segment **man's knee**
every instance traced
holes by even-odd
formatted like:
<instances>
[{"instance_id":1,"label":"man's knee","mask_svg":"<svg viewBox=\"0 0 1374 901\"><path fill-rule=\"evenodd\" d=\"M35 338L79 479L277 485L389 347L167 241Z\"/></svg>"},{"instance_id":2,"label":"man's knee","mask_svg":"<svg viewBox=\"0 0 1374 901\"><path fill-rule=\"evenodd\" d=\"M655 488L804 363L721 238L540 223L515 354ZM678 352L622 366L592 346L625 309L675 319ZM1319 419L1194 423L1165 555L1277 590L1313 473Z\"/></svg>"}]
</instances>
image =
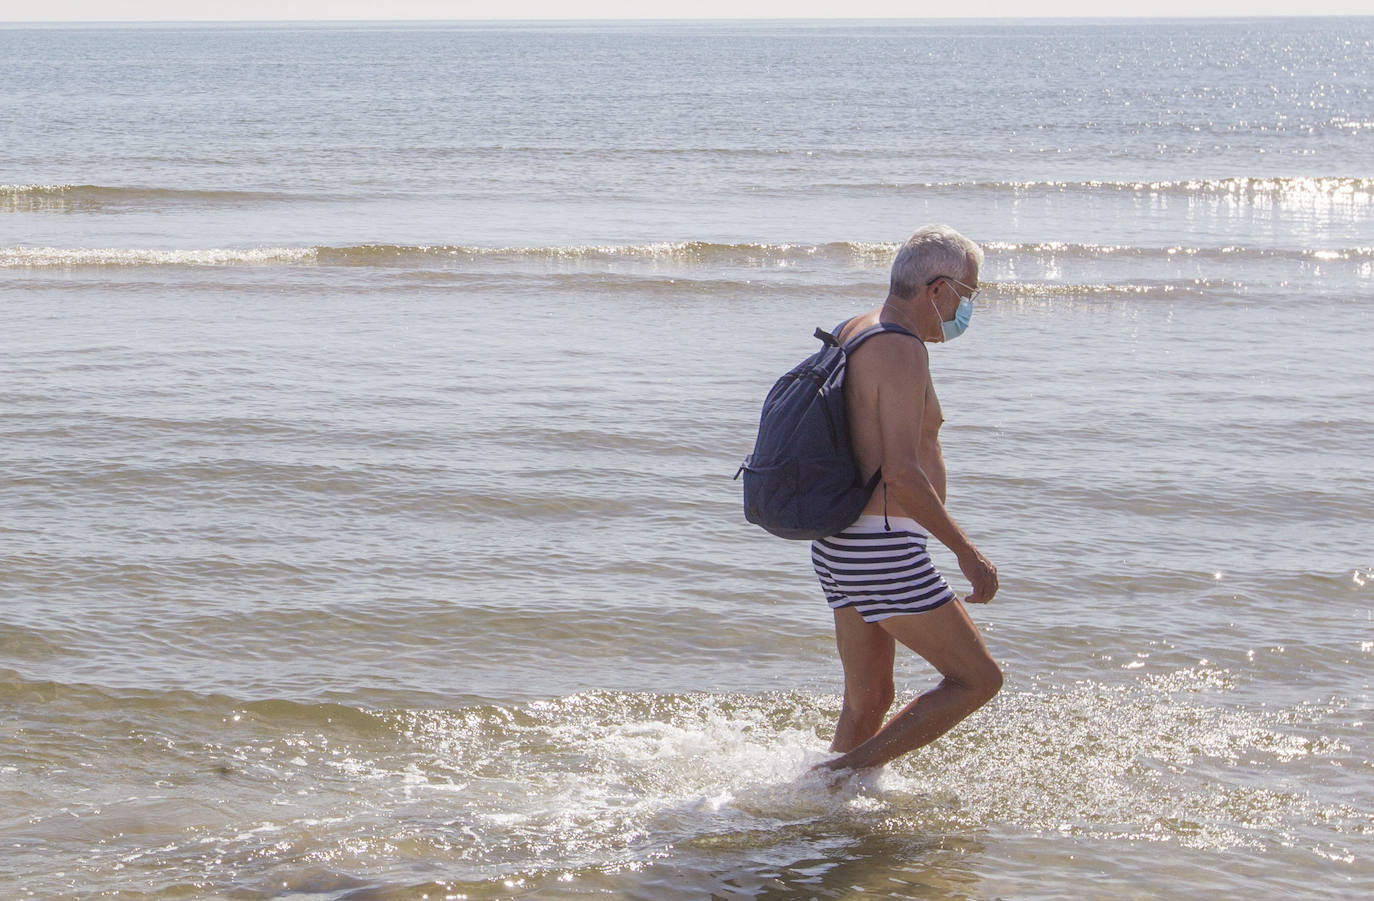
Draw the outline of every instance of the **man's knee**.
<instances>
[{"instance_id":1,"label":"man's knee","mask_svg":"<svg viewBox=\"0 0 1374 901\"><path fill-rule=\"evenodd\" d=\"M977 699L980 706L991 700L1002 688L1004 681L1003 672L996 662L988 657L967 676L966 683Z\"/></svg>"},{"instance_id":2,"label":"man's knee","mask_svg":"<svg viewBox=\"0 0 1374 901\"><path fill-rule=\"evenodd\" d=\"M845 703L855 714L864 718L881 718L890 710L895 698L895 687L891 677L874 680L861 688L845 692Z\"/></svg>"},{"instance_id":3,"label":"man's knee","mask_svg":"<svg viewBox=\"0 0 1374 901\"><path fill-rule=\"evenodd\" d=\"M874 692L873 708L879 713L884 715L889 711L893 704L895 699L895 689L893 681L889 678Z\"/></svg>"}]
</instances>

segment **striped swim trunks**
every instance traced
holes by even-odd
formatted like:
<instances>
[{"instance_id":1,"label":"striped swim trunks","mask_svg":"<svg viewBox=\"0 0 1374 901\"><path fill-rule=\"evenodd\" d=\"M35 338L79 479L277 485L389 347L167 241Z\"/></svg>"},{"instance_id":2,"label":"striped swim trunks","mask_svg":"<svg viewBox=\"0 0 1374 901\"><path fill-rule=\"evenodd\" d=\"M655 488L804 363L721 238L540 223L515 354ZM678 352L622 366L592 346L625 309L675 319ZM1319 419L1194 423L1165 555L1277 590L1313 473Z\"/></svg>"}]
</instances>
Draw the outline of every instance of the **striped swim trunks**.
<instances>
[{"instance_id":1,"label":"striped swim trunks","mask_svg":"<svg viewBox=\"0 0 1374 901\"><path fill-rule=\"evenodd\" d=\"M894 616L932 610L954 599L955 595L928 556L926 535L913 519L902 517L889 517L890 531L884 528L884 516L864 515L839 534L812 541L812 562L829 606L833 609L853 606L866 622L872 623Z\"/></svg>"}]
</instances>

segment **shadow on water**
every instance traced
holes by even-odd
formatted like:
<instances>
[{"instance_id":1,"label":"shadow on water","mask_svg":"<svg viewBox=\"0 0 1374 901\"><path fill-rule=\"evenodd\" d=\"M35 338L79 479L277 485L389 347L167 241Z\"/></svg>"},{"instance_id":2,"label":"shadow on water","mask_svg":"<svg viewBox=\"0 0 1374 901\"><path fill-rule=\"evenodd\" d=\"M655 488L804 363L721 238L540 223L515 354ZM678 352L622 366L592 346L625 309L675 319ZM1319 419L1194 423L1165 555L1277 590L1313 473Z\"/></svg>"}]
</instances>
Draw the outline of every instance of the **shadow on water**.
<instances>
[{"instance_id":1,"label":"shadow on water","mask_svg":"<svg viewBox=\"0 0 1374 901\"><path fill-rule=\"evenodd\" d=\"M317 873L305 881L293 880L293 890L336 892L340 901L374 901L431 897L470 898L556 898L594 896L665 901L670 899L813 898L849 898L858 893L874 897L961 899L981 897L977 860L984 846L974 838L924 835L903 824L899 818L879 818L867 823L812 823L687 838L656 850L645 860L618 865L514 875L485 881L432 882L402 887L350 886L348 876ZM331 875L339 880L330 886Z\"/></svg>"},{"instance_id":2,"label":"shadow on water","mask_svg":"<svg viewBox=\"0 0 1374 901\"><path fill-rule=\"evenodd\" d=\"M978 896L979 876L965 856L978 854L982 845L967 838L936 837L903 831L890 822L872 822L873 833L867 833L858 822L843 831L821 825L786 829L763 835L724 836L688 843L701 859L690 866L679 862L651 866L623 888L627 897L653 899L669 897L756 898L847 898L859 893L876 897L964 899Z\"/></svg>"}]
</instances>

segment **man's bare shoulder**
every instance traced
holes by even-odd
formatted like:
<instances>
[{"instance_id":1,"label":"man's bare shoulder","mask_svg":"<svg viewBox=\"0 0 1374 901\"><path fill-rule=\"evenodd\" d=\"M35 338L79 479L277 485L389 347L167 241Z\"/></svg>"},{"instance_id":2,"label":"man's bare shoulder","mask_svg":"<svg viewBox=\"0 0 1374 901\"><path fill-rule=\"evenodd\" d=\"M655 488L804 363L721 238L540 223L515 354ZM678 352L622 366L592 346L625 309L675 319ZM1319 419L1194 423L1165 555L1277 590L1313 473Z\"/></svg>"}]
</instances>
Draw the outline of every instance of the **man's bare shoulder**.
<instances>
[{"instance_id":1,"label":"man's bare shoulder","mask_svg":"<svg viewBox=\"0 0 1374 901\"><path fill-rule=\"evenodd\" d=\"M867 339L851 356L848 362L852 372L878 378L920 376L928 371L928 351L923 342L915 337L894 332L886 332Z\"/></svg>"}]
</instances>

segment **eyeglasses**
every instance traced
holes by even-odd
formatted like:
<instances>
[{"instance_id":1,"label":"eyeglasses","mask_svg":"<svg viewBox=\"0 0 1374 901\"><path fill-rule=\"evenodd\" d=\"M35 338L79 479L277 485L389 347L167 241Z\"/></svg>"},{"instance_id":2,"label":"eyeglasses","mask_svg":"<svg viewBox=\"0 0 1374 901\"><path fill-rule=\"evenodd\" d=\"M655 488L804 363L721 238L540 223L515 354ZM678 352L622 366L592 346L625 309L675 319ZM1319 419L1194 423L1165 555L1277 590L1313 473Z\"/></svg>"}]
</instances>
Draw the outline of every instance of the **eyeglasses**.
<instances>
[{"instance_id":1,"label":"eyeglasses","mask_svg":"<svg viewBox=\"0 0 1374 901\"><path fill-rule=\"evenodd\" d=\"M938 276L925 283L928 287L943 278L956 284L961 288L970 292L967 296L967 299L971 304L981 292L981 288L972 288L959 280L949 276Z\"/></svg>"}]
</instances>

